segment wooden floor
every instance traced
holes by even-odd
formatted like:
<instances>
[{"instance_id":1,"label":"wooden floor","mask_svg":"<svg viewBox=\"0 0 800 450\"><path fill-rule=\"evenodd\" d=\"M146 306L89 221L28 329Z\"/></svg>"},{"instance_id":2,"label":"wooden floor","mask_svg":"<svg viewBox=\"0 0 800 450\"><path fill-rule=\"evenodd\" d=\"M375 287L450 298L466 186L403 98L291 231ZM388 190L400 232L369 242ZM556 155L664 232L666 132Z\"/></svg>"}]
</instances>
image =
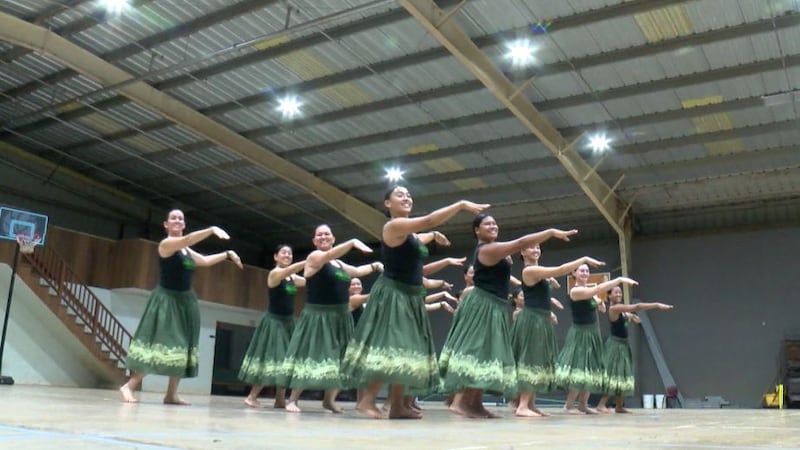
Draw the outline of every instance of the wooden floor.
<instances>
[{"instance_id":1,"label":"wooden floor","mask_svg":"<svg viewBox=\"0 0 800 450\"><path fill-rule=\"evenodd\" d=\"M635 410L630 415L566 416L559 409L551 408L552 417L541 419L517 419L502 407L496 409L506 417L494 420L471 420L453 416L440 404L423 404L425 418L420 421L379 421L363 418L352 411L352 404L343 404L348 410L344 415L323 413L318 402L303 401L304 414L290 414L270 409L255 410L243 407L240 397L184 396L194 404L187 407L163 406L159 394L143 393L141 404L122 404L115 391L26 386L0 386L0 449L148 449L184 448L201 449L311 448L318 449L369 449L386 448L439 449L586 448L599 449L755 449L800 448L800 410L740 410L730 409L680 410Z\"/></svg>"}]
</instances>

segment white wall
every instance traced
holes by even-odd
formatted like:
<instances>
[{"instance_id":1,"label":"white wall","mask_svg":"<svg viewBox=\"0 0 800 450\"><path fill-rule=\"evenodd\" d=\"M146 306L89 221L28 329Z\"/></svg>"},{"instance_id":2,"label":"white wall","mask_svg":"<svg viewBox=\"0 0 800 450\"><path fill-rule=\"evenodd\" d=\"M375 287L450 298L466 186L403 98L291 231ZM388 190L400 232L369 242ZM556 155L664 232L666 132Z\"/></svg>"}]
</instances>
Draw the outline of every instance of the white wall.
<instances>
[{"instance_id":1,"label":"white wall","mask_svg":"<svg viewBox=\"0 0 800 450\"><path fill-rule=\"evenodd\" d=\"M93 357L36 295L21 279L17 278L15 284L3 361L3 375L12 376L16 383L78 387L97 387L100 382L91 368ZM5 313L6 303L12 267L0 263L0 319Z\"/></svg>"},{"instance_id":2,"label":"white wall","mask_svg":"<svg viewBox=\"0 0 800 450\"><path fill-rule=\"evenodd\" d=\"M180 391L187 393L210 394L213 367L216 326L217 321L255 327L264 312L222 305L200 300L201 328L199 342L199 372L197 377L181 380ZM117 289L107 293L106 299L100 297L126 329L133 334L144 311L150 291L138 289ZM167 385L168 377L151 375L144 378L143 389L147 391L164 391ZM105 291L99 288L94 291Z\"/></svg>"},{"instance_id":3,"label":"white wall","mask_svg":"<svg viewBox=\"0 0 800 450\"><path fill-rule=\"evenodd\" d=\"M79 387L99 387L102 383L92 366L97 364L94 358L23 281L18 277L15 285L4 357L2 374L12 376L17 384L49 385ZM199 346L199 377L182 380L180 392L203 394L210 393L214 352L214 338L217 322L225 322L254 327L264 312L200 301L201 327ZM123 289L111 291L99 288L92 288L93 293L109 308L126 329L133 333L145 308L149 291L137 289ZM0 264L0 322L4 313L11 272L11 268L5 264ZM146 376L142 389L149 391L163 391L167 384L167 377L157 376Z\"/></svg>"}]
</instances>

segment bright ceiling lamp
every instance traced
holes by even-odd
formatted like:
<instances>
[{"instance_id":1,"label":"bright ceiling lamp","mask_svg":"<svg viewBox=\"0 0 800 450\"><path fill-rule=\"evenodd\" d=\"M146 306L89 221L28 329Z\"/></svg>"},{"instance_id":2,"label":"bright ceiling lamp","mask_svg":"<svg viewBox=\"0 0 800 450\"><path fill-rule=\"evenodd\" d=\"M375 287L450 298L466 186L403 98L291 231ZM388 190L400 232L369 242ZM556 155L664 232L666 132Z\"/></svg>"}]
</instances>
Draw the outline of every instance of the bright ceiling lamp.
<instances>
[{"instance_id":1,"label":"bright ceiling lamp","mask_svg":"<svg viewBox=\"0 0 800 450\"><path fill-rule=\"evenodd\" d=\"M403 177L404 172L398 168L397 167L394 167L386 169L386 173L385 177L391 182L396 182L402 179Z\"/></svg>"},{"instance_id":2,"label":"bright ceiling lamp","mask_svg":"<svg viewBox=\"0 0 800 450\"><path fill-rule=\"evenodd\" d=\"M611 140L607 137L605 133L597 133L589 137L589 146L593 152L598 153L602 153L606 151L610 148L610 144Z\"/></svg>"},{"instance_id":3,"label":"bright ceiling lamp","mask_svg":"<svg viewBox=\"0 0 800 450\"><path fill-rule=\"evenodd\" d=\"M276 110L281 113L284 118L290 119L300 114L300 107L302 104L297 98L293 96L289 96L279 100L279 104Z\"/></svg>"},{"instance_id":4,"label":"bright ceiling lamp","mask_svg":"<svg viewBox=\"0 0 800 450\"><path fill-rule=\"evenodd\" d=\"M130 6L129 4L129 0L101 0L101 4L106 10L108 14L114 15L118 15L122 13L126 9Z\"/></svg>"},{"instance_id":5,"label":"bright ceiling lamp","mask_svg":"<svg viewBox=\"0 0 800 450\"><path fill-rule=\"evenodd\" d=\"M528 39L520 39L512 42L506 46L507 50L504 58L511 60L512 65L517 66L526 66L534 61L533 55L536 49L536 48Z\"/></svg>"}]
</instances>

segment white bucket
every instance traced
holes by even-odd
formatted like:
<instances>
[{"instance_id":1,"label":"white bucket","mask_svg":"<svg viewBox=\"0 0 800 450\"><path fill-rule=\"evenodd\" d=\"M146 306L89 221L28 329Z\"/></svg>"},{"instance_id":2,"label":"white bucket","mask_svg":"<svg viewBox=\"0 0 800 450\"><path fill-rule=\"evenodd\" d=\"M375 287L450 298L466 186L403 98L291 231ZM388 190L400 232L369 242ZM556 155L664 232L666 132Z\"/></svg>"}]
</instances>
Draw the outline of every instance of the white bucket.
<instances>
[{"instance_id":1,"label":"white bucket","mask_svg":"<svg viewBox=\"0 0 800 450\"><path fill-rule=\"evenodd\" d=\"M656 394L655 397L655 408L658 409L662 409L666 407L665 400L665 395L663 394Z\"/></svg>"},{"instance_id":2,"label":"white bucket","mask_svg":"<svg viewBox=\"0 0 800 450\"><path fill-rule=\"evenodd\" d=\"M654 395L652 394L645 394L642 396L643 408L646 409L653 409L654 407Z\"/></svg>"}]
</instances>

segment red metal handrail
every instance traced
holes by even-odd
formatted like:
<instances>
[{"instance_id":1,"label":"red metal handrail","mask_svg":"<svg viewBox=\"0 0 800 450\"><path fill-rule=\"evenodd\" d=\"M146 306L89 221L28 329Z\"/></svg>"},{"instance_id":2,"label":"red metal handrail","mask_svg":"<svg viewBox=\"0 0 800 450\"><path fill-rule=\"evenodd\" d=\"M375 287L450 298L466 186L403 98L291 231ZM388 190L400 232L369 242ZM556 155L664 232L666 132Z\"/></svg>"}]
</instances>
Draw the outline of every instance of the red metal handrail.
<instances>
[{"instance_id":1,"label":"red metal handrail","mask_svg":"<svg viewBox=\"0 0 800 450\"><path fill-rule=\"evenodd\" d=\"M27 260L52 289L56 291L58 299L64 302L68 308L76 315L100 342L118 360L124 362L127 355L127 349L131 340L131 335L91 290L79 278L58 253L46 246L38 246L32 254L23 254Z\"/></svg>"}]
</instances>

